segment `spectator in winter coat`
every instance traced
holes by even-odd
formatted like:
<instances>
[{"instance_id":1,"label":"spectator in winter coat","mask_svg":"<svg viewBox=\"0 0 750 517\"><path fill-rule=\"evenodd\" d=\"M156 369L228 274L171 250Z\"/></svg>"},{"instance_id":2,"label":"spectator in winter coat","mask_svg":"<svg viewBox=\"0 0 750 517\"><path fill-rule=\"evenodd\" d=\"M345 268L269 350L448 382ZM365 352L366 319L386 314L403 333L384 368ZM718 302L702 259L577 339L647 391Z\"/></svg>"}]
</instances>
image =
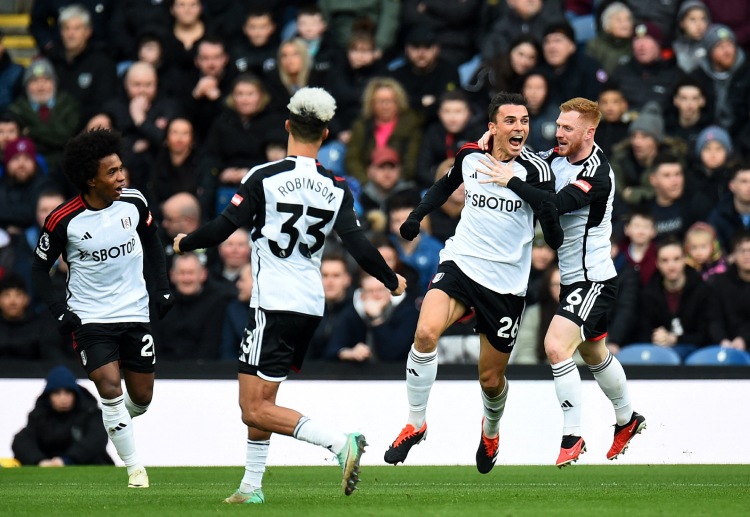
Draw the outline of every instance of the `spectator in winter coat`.
<instances>
[{"instance_id":1,"label":"spectator in winter coat","mask_svg":"<svg viewBox=\"0 0 750 517\"><path fill-rule=\"evenodd\" d=\"M713 276L709 283L712 296L709 306L709 332L710 342L741 350L747 350L750 343L750 304L739 302L749 299L750 293L750 233L746 230L737 234L733 240L732 257L733 263L727 272Z\"/></svg>"},{"instance_id":2,"label":"spectator in winter coat","mask_svg":"<svg viewBox=\"0 0 750 517\"><path fill-rule=\"evenodd\" d=\"M53 48L48 55L58 77L58 89L67 93L76 100L80 108L82 121L87 120L101 109L106 101L117 92L118 82L115 63L109 56L103 47L100 47L92 41L93 30L90 12L77 3L61 10L58 21L63 46Z\"/></svg>"},{"instance_id":3,"label":"spectator in winter coat","mask_svg":"<svg viewBox=\"0 0 750 517\"><path fill-rule=\"evenodd\" d=\"M643 311L641 318L641 341L654 343L658 346L673 348L683 359L695 349L708 343L708 320L706 316L706 304L710 291L697 272L690 267L686 267L684 251L680 241L672 237L660 242L657 251L657 272L643 289L642 306L649 309Z\"/></svg>"},{"instance_id":4,"label":"spectator in winter coat","mask_svg":"<svg viewBox=\"0 0 750 517\"><path fill-rule=\"evenodd\" d=\"M360 288L355 291L351 305L341 315L341 323L336 332L331 337L326 355L327 359L351 362L402 362L406 360L412 343L418 317L418 312L414 300L406 294L392 296L384 286L375 278L363 273L360 283Z\"/></svg>"},{"instance_id":5,"label":"spectator in winter coat","mask_svg":"<svg viewBox=\"0 0 750 517\"><path fill-rule=\"evenodd\" d=\"M89 391L77 384L74 374L66 366L56 366L48 373L44 390L37 400L34 408L29 415L27 424L13 439L12 448L15 458L23 465L47 467L60 467L72 465L114 465L106 450L108 439L107 433L102 424L102 414L94 397Z\"/></svg>"},{"instance_id":6,"label":"spectator in winter coat","mask_svg":"<svg viewBox=\"0 0 750 517\"><path fill-rule=\"evenodd\" d=\"M0 356L4 361L21 359L30 361L49 360L60 360L64 357L62 336L57 332L54 320L48 313L37 315L33 309L27 285L20 276L14 274L6 273L4 278L0 282Z\"/></svg>"},{"instance_id":7,"label":"spectator in winter coat","mask_svg":"<svg viewBox=\"0 0 750 517\"><path fill-rule=\"evenodd\" d=\"M741 230L750 230L750 164L745 164L738 167L729 183L730 196L725 196L709 214L708 221L716 230L720 242L725 253L729 253L731 249L731 243L734 235Z\"/></svg>"}]
</instances>

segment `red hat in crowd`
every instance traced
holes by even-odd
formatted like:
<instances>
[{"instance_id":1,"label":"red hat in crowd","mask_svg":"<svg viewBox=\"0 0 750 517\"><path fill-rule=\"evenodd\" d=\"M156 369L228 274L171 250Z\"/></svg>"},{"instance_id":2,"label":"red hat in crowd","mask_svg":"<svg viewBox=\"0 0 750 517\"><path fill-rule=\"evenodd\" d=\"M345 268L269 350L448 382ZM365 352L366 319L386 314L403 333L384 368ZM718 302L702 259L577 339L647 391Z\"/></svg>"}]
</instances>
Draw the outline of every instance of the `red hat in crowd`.
<instances>
[{"instance_id":1,"label":"red hat in crowd","mask_svg":"<svg viewBox=\"0 0 750 517\"><path fill-rule=\"evenodd\" d=\"M655 40L661 47L663 44L663 35L662 31L659 26L651 22L645 22L637 25L634 29L634 37L641 37L648 36Z\"/></svg>"},{"instance_id":2,"label":"red hat in crowd","mask_svg":"<svg viewBox=\"0 0 750 517\"><path fill-rule=\"evenodd\" d=\"M400 159L398 154L395 150L390 147L376 147L373 151L371 157L371 161L372 165L379 166L386 164L399 165L400 163Z\"/></svg>"},{"instance_id":3,"label":"red hat in crowd","mask_svg":"<svg viewBox=\"0 0 750 517\"><path fill-rule=\"evenodd\" d=\"M7 142L4 153L4 163L7 165L16 155L25 154L34 160L36 156L36 150L33 141L28 138L23 137Z\"/></svg>"}]
</instances>

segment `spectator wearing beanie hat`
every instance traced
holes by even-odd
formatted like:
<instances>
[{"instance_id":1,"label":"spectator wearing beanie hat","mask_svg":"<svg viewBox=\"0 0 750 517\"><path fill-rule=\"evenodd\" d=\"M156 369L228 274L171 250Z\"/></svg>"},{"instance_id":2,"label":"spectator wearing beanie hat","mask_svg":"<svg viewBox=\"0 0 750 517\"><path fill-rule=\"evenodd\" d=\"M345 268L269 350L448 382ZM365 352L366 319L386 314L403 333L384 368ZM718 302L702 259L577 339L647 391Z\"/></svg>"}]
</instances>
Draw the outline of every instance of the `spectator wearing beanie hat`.
<instances>
[{"instance_id":1,"label":"spectator wearing beanie hat","mask_svg":"<svg viewBox=\"0 0 750 517\"><path fill-rule=\"evenodd\" d=\"M635 25L632 43L632 58L627 62L616 67L612 75L612 79L619 87L625 96L631 108L639 111L648 101L657 101L662 109L666 108L671 99L670 96L677 83L684 78L685 74L677 65L675 59L669 55L665 56L663 50L665 43L662 30L654 22L646 22Z\"/></svg>"},{"instance_id":2,"label":"spectator wearing beanie hat","mask_svg":"<svg viewBox=\"0 0 750 517\"><path fill-rule=\"evenodd\" d=\"M107 432L101 424L102 415L96 400L89 391L78 385L72 372L66 366L57 366L48 373L45 387L28 419L28 424L14 437L12 447L16 459L23 465L30 465L46 467L58 467L72 465L112 465L113 461L106 450L108 439Z\"/></svg>"},{"instance_id":3,"label":"spectator wearing beanie hat","mask_svg":"<svg viewBox=\"0 0 750 517\"><path fill-rule=\"evenodd\" d=\"M695 154L699 159L690 161L693 166L688 177L694 190L701 192L707 196L713 204L717 204L721 198L729 192L728 186L735 167L733 156L734 148L732 140L728 132L719 126L711 125L702 130L697 137L695 145Z\"/></svg>"},{"instance_id":4,"label":"spectator wearing beanie hat","mask_svg":"<svg viewBox=\"0 0 750 517\"><path fill-rule=\"evenodd\" d=\"M675 155L681 158L686 155L686 143L666 136L664 132L664 122L659 105L655 102L650 102L644 106L636 119L630 123L628 130L629 138L615 146L610 161L612 167L615 174L616 190L629 205L636 206L649 199L653 196L653 189L648 182L648 173L660 151L669 150Z\"/></svg>"},{"instance_id":5,"label":"spectator wearing beanie hat","mask_svg":"<svg viewBox=\"0 0 750 517\"><path fill-rule=\"evenodd\" d=\"M65 144L79 124L79 108L75 100L66 93L57 91L57 78L51 63L46 59L42 58L31 63L25 72L24 79L25 96L21 96L8 108L26 129L26 133L36 144L40 153L44 156L52 173L56 171ZM61 187L67 187L67 183L62 180Z\"/></svg>"},{"instance_id":6,"label":"spectator wearing beanie hat","mask_svg":"<svg viewBox=\"0 0 750 517\"><path fill-rule=\"evenodd\" d=\"M658 27L664 38L664 42L670 42L674 37L674 29L676 22L678 9L683 0L625 0L632 12L635 20L642 22L648 22Z\"/></svg>"},{"instance_id":7,"label":"spectator wearing beanie hat","mask_svg":"<svg viewBox=\"0 0 750 517\"><path fill-rule=\"evenodd\" d=\"M678 65L685 73L690 73L698 67L700 60L706 53L703 43L703 38L711 21L711 15L705 4L699 0L686 0L679 8L677 16L677 35L672 45Z\"/></svg>"},{"instance_id":8,"label":"spectator wearing beanie hat","mask_svg":"<svg viewBox=\"0 0 750 517\"><path fill-rule=\"evenodd\" d=\"M695 150L698 155L704 150L705 146L711 142L716 142L722 146L727 154L727 155L731 155L733 151L733 146L731 138L727 131L719 126L713 125L705 128L698 136Z\"/></svg>"},{"instance_id":9,"label":"spectator wearing beanie hat","mask_svg":"<svg viewBox=\"0 0 750 517\"><path fill-rule=\"evenodd\" d=\"M22 154L26 155L31 158L34 159L36 155L36 149L32 140L25 137L21 137L7 142L3 158L3 164L7 166L17 155Z\"/></svg>"},{"instance_id":10,"label":"spectator wearing beanie hat","mask_svg":"<svg viewBox=\"0 0 750 517\"><path fill-rule=\"evenodd\" d=\"M4 155L5 171L0 181L0 227L12 234L17 234L36 223L35 209L38 196L48 185L47 178L37 171L36 156L36 150L33 142L27 138L20 138L7 143Z\"/></svg>"},{"instance_id":11,"label":"spectator wearing beanie hat","mask_svg":"<svg viewBox=\"0 0 750 517\"><path fill-rule=\"evenodd\" d=\"M713 23L720 23L729 27L736 34L738 46L742 47L746 52L750 50L750 3L746 0L703 0L707 7L711 13Z\"/></svg>"},{"instance_id":12,"label":"spectator wearing beanie hat","mask_svg":"<svg viewBox=\"0 0 750 517\"><path fill-rule=\"evenodd\" d=\"M706 53L694 75L702 84L707 93L709 102L708 107L717 123L731 132L738 130L740 125L746 123L748 112L748 92L750 88L750 65L747 61L744 50L737 46L735 34L727 26L720 24L711 24L707 30L703 40ZM743 117L737 117L736 114L743 114Z\"/></svg>"},{"instance_id":13,"label":"spectator wearing beanie hat","mask_svg":"<svg viewBox=\"0 0 750 517\"><path fill-rule=\"evenodd\" d=\"M547 25L544 30L542 42L543 60L539 68L549 77L549 101L553 104L559 104L575 97L582 97L593 100L597 99L603 83L607 81L607 75L598 62L583 52L579 50L576 44L574 31L568 22L562 21Z\"/></svg>"}]
</instances>

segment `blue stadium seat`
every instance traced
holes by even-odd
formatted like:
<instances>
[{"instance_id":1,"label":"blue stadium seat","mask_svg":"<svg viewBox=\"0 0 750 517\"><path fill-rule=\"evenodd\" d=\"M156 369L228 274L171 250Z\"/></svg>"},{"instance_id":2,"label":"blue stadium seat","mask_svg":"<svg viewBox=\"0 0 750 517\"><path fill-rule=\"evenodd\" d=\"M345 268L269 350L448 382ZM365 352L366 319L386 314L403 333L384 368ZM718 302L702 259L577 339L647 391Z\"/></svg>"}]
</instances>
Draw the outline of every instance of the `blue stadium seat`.
<instances>
[{"instance_id":1,"label":"blue stadium seat","mask_svg":"<svg viewBox=\"0 0 750 517\"><path fill-rule=\"evenodd\" d=\"M649 343L635 343L622 348L616 357L624 365L680 365L682 361L680 355L670 348L662 347Z\"/></svg>"},{"instance_id":2,"label":"blue stadium seat","mask_svg":"<svg viewBox=\"0 0 750 517\"><path fill-rule=\"evenodd\" d=\"M346 145L339 141L333 141L325 143L321 147L318 154L318 161L326 168L330 170L339 176L347 176L347 173L344 167L344 160L347 148Z\"/></svg>"},{"instance_id":3,"label":"blue stadium seat","mask_svg":"<svg viewBox=\"0 0 750 517\"><path fill-rule=\"evenodd\" d=\"M750 366L750 356L747 352L718 345L711 345L700 349L693 353L686 359L685 364L693 366L719 365L734 366L732 365Z\"/></svg>"}]
</instances>

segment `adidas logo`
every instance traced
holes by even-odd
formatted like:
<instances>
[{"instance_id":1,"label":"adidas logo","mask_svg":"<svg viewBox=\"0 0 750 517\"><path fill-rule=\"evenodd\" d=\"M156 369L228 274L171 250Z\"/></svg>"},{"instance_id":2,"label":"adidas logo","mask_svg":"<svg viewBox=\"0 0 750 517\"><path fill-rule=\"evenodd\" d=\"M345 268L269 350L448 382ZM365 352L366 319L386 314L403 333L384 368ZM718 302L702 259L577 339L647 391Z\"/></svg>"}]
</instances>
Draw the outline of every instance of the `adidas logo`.
<instances>
[{"instance_id":1,"label":"adidas logo","mask_svg":"<svg viewBox=\"0 0 750 517\"><path fill-rule=\"evenodd\" d=\"M124 423L118 423L116 426L108 429L110 435L114 435L116 432L121 430L128 426Z\"/></svg>"},{"instance_id":2,"label":"adidas logo","mask_svg":"<svg viewBox=\"0 0 750 517\"><path fill-rule=\"evenodd\" d=\"M570 408L575 407L567 400L566 400L561 404L561 408Z\"/></svg>"},{"instance_id":3,"label":"adidas logo","mask_svg":"<svg viewBox=\"0 0 750 517\"><path fill-rule=\"evenodd\" d=\"M82 240L87 240L92 238L91 234L89 232L85 232L81 239Z\"/></svg>"},{"instance_id":4,"label":"adidas logo","mask_svg":"<svg viewBox=\"0 0 750 517\"><path fill-rule=\"evenodd\" d=\"M568 305L563 308L563 309L572 313L574 313L574 309L573 305Z\"/></svg>"},{"instance_id":5,"label":"adidas logo","mask_svg":"<svg viewBox=\"0 0 750 517\"><path fill-rule=\"evenodd\" d=\"M415 369L411 368L407 368L407 373L415 376L419 376Z\"/></svg>"}]
</instances>

